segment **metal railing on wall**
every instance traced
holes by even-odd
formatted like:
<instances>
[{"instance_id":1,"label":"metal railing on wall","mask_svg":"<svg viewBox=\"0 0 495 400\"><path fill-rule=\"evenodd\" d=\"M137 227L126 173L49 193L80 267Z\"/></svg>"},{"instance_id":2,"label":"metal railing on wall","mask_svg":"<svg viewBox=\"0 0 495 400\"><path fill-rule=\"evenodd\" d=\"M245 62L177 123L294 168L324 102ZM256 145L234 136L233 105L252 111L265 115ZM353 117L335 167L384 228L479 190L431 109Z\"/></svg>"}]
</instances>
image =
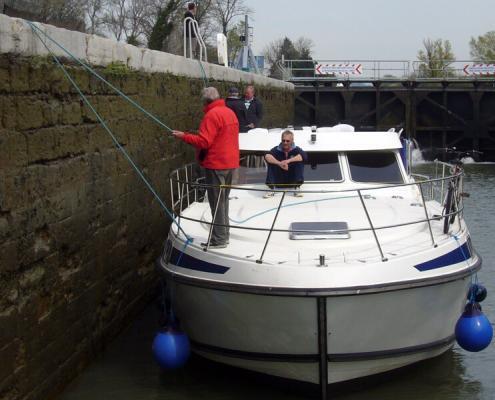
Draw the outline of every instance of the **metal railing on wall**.
<instances>
[{"instance_id":1,"label":"metal railing on wall","mask_svg":"<svg viewBox=\"0 0 495 400\"><path fill-rule=\"evenodd\" d=\"M299 81L310 80L361 80L365 81L378 80L386 81L423 79L434 80L495 80L495 60L481 63L473 60L433 60L429 62L402 60L354 60L350 59L330 60L289 60L283 59L276 63L277 67L282 73L283 80L295 80Z\"/></svg>"},{"instance_id":2,"label":"metal railing on wall","mask_svg":"<svg viewBox=\"0 0 495 400\"><path fill-rule=\"evenodd\" d=\"M186 17L183 22L183 41L184 57L196 58L195 52L198 51L198 60L207 62L207 50L206 45L200 33L199 24L195 19L191 17ZM199 51L192 47L196 47L195 41L192 36L193 32L198 45Z\"/></svg>"}]
</instances>

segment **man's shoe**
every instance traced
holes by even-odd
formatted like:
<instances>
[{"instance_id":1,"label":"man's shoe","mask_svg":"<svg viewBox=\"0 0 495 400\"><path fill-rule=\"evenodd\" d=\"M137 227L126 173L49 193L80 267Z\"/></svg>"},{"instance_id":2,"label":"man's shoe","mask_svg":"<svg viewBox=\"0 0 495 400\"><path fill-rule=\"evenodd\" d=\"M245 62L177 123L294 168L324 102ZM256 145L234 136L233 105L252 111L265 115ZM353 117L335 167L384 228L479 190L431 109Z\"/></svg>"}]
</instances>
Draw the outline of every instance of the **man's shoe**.
<instances>
[{"instance_id":1,"label":"man's shoe","mask_svg":"<svg viewBox=\"0 0 495 400\"><path fill-rule=\"evenodd\" d=\"M294 197L304 197L304 194L298 191L294 191L293 194Z\"/></svg>"},{"instance_id":2,"label":"man's shoe","mask_svg":"<svg viewBox=\"0 0 495 400\"><path fill-rule=\"evenodd\" d=\"M275 193L276 192L266 192L263 196L263 198L267 199L268 198L274 197Z\"/></svg>"},{"instance_id":3,"label":"man's shoe","mask_svg":"<svg viewBox=\"0 0 495 400\"><path fill-rule=\"evenodd\" d=\"M229 245L226 243L220 244L214 243L210 243L208 246L208 243L204 242L200 245L206 248L207 247L210 249L220 249L225 248Z\"/></svg>"}]
</instances>

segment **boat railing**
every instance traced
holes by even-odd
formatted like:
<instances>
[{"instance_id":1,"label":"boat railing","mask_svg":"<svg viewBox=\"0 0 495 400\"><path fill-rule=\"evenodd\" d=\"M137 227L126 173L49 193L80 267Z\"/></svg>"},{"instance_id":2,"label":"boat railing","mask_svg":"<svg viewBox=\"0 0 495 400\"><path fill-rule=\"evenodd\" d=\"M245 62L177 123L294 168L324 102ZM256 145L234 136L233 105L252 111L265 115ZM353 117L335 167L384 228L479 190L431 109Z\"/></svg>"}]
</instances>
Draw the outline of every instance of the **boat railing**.
<instances>
[{"instance_id":1,"label":"boat railing","mask_svg":"<svg viewBox=\"0 0 495 400\"><path fill-rule=\"evenodd\" d=\"M355 228L329 230L324 233L337 234L348 234L352 232L360 232L371 231L382 261L388 261L377 233L382 230L397 228L418 224L427 224L432 247L438 246L432 228L432 221L444 220L444 227L443 231L446 235L456 219L460 230L462 229L461 218L455 218L463 213L463 200L462 183L463 171L460 166L436 161L435 174L432 178L426 175L414 174L410 182L392 184L372 185L366 187L337 189L320 189L322 182L304 182L305 190L297 190L303 194L353 194L359 200L366 217L367 226ZM178 223L177 236L181 225L181 219L208 225L209 231L208 243L215 225L234 229L267 232L267 236L260 256L256 261L262 264L264 255L274 232L318 234L322 231L306 230L281 229L275 227L280 211L284 206L287 193L295 191L293 187L286 189L273 189L259 185L240 183L218 186L206 184L201 168L195 164L188 164L173 171L170 175L170 189L171 203ZM218 201L224 194L226 190L234 190L256 192L279 192L281 196L273 219L269 227L247 226L242 226L238 224L224 224L214 223L219 205L219 201L215 205L211 222L183 215L183 211L194 203L206 201L208 188L216 187L219 191ZM376 199L377 192L409 187L414 190L419 200L415 205L424 208L424 218L394 224L382 225L376 225L373 221L366 200ZM429 214L428 205L430 201L438 202L443 208L441 214ZM310 188L314 185L315 189Z\"/></svg>"}]
</instances>

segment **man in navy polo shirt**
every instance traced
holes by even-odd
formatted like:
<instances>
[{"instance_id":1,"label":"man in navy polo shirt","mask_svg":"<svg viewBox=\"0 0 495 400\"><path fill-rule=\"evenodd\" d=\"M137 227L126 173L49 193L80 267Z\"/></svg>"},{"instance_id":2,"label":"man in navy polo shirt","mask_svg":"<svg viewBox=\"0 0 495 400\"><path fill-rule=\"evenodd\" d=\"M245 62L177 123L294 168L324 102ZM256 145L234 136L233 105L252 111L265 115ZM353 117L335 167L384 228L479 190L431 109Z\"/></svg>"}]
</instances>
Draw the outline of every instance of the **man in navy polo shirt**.
<instances>
[{"instance_id":1,"label":"man in navy polo shirt","mask_svg":"<svg viewBox=\"0 0 495 400\"><path fill-rule=\"evenodd\" d=\"M269 153L265 155L265 159L268 165L266 183L272 189L276 187L283 189L292 187L297 189L304 181L303 173L304 171L304 163L307 159L306 153L299 147L294 144L294 136L293 132L289 130L285 130L282 134L281 139L281 143L277 146L271 149ZM266 198L274 196L274 192L267 192L264 197ZM298 197L302 196L302 193L295 191L294 195Z\"/></svg>"}]
</instances>

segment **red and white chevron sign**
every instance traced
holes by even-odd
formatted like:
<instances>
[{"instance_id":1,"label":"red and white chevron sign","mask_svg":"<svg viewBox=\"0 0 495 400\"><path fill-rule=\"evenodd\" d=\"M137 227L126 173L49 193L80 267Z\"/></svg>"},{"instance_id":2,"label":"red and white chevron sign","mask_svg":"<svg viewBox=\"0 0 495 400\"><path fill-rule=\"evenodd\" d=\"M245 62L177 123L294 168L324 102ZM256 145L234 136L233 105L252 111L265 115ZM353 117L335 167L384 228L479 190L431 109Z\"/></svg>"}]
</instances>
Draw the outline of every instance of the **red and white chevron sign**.
<instances>
[{"instance_id":1,"label":"red and white chevron sign","mask_svg":"<svg viewBox=\"0 0 495 400\"><path fill-rule=\"evenodd\" d=\"M476 76L481 75L495 75L495 64L466 64L463 69L465 75L472 75Z\"/></svg>"},{"instance_id":2,"label":"red and white chevron sign","mask_svg":"<svg viewBox=\"0 0 495 400\"><path fill-rule=\"evenodd\" d=\"M315 64L315 74L318 75L358 75L362 74L362 64L352 64L347 63L343 64Z\"/></svg>"}]
</instances>

